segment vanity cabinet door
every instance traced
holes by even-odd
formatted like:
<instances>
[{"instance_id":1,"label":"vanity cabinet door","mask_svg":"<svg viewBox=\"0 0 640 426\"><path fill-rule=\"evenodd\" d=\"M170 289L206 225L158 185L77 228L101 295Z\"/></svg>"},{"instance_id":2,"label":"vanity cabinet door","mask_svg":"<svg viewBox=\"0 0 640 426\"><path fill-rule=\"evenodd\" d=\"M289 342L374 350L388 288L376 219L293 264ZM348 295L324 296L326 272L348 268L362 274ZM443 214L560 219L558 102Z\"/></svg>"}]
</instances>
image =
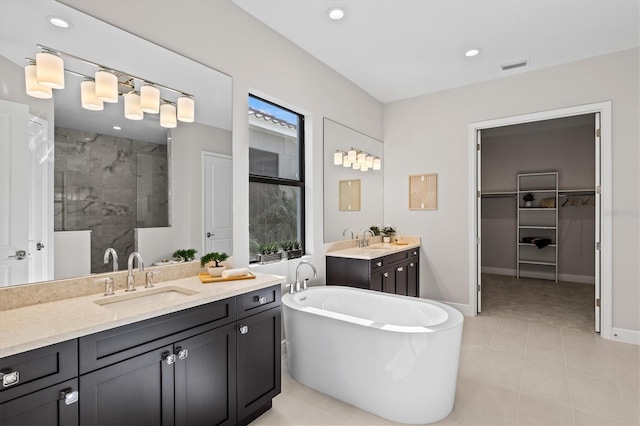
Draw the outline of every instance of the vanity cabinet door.
<instances>
[{"instance_id":1,"label":"vanity cabinet door","mask_svg":"<svg viewBox=\"0 0 640 426\"><path fill-rule=\"evenodd\" d=\"M395 284L395 294L407 296L408 274L408 264L403 264L395 267L394 266Z\"/></svg>"},{"instance_id":2,"label":"vanity cabinet door","mask_svg":"<svg viewBox=\"0 0 640 426\"><path fill-rule=\"evenodd\" d=\"M206 425L233 425L236 421L236 385L235 381L236 367L236 342L235 323L209 331L179 342L174 345L175 363L175 426Z\"/></svg>"},{"instance_id":3,"label":"vanity cabinet door","mask_svg":"<svg viewBox=\"0 0 640 426\"><path fill-rule=\"evenodd\" d=\"M408 263L407 268L407 296L419 297L419 263L417 258L414 258Z\"/></svg>"},{"instance_id":4,"label":"vanity cabinet door","mask_svg":"<svg viewBox=\"0 0 640 426\"><path fill-rule=\"evenodd\" d=\"M281 308L277 307L237 321L237 338L237 408L239 424L247 424L270 408L272 398L281 393Z\"/></svg>"},{"instance_id":5,"label":"vanity cabinet door","mask_svg":"<svg viewBox=\"0 0 640 426\"><path fill-rule=\"evenodd\" d=\"M54 386L40 390L4 403L0 405L0 424L4 426L34 425L43 426L78 426L78 400L71 394L78 391L77 379L72 379ZM71 398L65 398L68 393Z\"/></svg>"},{"instance_id":6,"label":"vanity cabinet door","mask_svg":"<svg viewBox=\"0 0 640 426\"><path fill-rule=\"evenodd\" d=\"M393 267L380 272L381 276L382 286L382 290L387 293L396 294L396 277L395 268Z\"/></svg>"},{"instance_id":7,"label":"vanity cabinet door","mask_svg":"<svg viewBox=\"0 0 640 426\"><path fill-rule=\"evenodd\" d=\"M80 424L84 426L110 425L127 426L165 426L174 424L174 365L166 358L173 354L173 344L158 349L109 366L80 377Z\"/></svg>"}]
</instances>

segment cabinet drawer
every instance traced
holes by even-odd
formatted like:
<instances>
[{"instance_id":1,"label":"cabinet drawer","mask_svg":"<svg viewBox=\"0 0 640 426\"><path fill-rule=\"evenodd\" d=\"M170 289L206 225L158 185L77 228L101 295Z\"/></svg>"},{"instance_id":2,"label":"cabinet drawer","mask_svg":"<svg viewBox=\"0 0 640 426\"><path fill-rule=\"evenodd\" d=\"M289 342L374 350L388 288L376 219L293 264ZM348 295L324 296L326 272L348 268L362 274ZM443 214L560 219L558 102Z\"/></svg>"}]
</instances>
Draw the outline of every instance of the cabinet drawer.
<instances>
[{"instance_id":1,"label":"cabinet drawer","mask_svg":"<svg viewBox=\"0 0 640 426\"><path fill-rule=\"evenodd\" d=\"M79 371L83 374L155 349L165 345L226 324L236 320L236 307L235 298L230 298L189 309L86 336L79 339Z\"/></svg>"},{"instance_id":2,"label":"cabinet drawer","mask_svg":"<svg viewBox=\"0 0 640 426\"><path fill-rule=\"evenodd\" d=\"M409 254L409 256L407 256L411 259L418 258L419 256L419 248L415 248L408 250Z\"/></svg>"},{"instance_id":3,"label":"cabinet drawer","mask_svg":"<svg viewBox=\"0 0 640 426\"><path fill-rule=\"evenodd\" d=\"M0 387L0 402L4 402L75 377L78 371L78 351L77 340L68 341L7 357L0 360L0 372L4 375Z\"/></svg>"},{"instance_id":4,"label":"cabinet drawer","mask_svg":"<svg viewBox=\"0 0 640 426\"><path fill-rule=\"evenodd\" d=\"M388 262L385 262L386 257L379 257L381 258L376 258L371 260L370 263L370 270L373 271L383 268L386 264Z\"/></svg>"},{"instance_id":5,"label":"cabinet drawer","mask_svg":"<svg viewBox=\"0 0 640 426\"><path fill-rule=\"evenodd\" d=\"M406 250L401 252L392 254L384 257L385 262L385 266L393 265L394 263L403 261L409 258L409 254L412 253L412 250Z\"/></svg>"},{"instance_id":6,"label":"cabinet drawer","mask_svg":"<svg viewBox=\"0 0 640 426\"><path fill-rule=\"evenodd\" d=\"M246 317L281 305L281 287L279 283L278 285L258 290L238 296L238 319Z\"/></svg>"}]
</instances>

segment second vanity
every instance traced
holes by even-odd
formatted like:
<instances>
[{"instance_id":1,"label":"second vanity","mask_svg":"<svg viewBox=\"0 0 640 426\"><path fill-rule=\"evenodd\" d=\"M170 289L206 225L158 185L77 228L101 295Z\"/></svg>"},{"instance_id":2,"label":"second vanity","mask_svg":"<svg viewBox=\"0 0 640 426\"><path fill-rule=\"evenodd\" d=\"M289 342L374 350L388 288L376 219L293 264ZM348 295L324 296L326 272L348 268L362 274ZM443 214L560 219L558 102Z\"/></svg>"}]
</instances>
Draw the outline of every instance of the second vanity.
<instances>
[{"instance_id":1,"label":"second vanity","mask_svg":"<svg viewBox=\"0 0 640 426\"><path fill-rule=\"evenodd\" d=\"M202 285L196 276L156 284L152 289L139 288L130 295L122 292L112 297L113 303L103 303L110 298L99 295L85 296L0 312L0 369L3 385L0 391L0 424L79 425L115 424L136 425L247 424L270 408L272 398L280 393L280 355L281 327L280 292L283 277L256 273L256 279Z\"/></svg>"},{"instance_id":2,"label":"second vanity","mask_svg":"<svg viewBox=\"0 0 640 426\"><path fill-rule=\"evenodd\" d=\"M343 285L408 296L419 297L419 252L420 242L418 238L404 237L401 244L391 243L376 243L363 247L352 247L330 246L326 251L326 275L327 285Z\"/></svg>"}]
</instances>

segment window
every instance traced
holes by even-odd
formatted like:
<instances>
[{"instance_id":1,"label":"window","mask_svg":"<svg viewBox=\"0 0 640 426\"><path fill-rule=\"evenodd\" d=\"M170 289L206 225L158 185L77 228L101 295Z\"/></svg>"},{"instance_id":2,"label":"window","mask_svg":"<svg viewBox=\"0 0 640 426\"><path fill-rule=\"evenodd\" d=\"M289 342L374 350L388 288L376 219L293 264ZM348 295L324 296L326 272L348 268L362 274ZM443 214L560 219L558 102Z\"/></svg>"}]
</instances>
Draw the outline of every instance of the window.
<instances>
[{"instance_id":1,"label":"window","mask_svg":"<svg viewBox=\"0 0 640 426\"><path fill-rule=\"evenodd\" d=\"M254 96L249 95L249 212L250 260L256 261L262 245L294 240L299 241L304 251L304 125L304 116Z\"/></svg>"}]
</instances>

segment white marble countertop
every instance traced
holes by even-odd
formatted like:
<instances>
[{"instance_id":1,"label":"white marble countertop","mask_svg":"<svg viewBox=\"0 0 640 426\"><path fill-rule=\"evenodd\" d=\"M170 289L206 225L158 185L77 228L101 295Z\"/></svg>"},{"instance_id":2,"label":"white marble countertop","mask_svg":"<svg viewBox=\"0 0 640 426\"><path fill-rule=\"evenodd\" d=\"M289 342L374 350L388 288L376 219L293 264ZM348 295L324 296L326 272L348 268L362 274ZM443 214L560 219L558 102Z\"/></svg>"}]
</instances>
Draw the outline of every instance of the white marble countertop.
<instances>
[{"instance_id":1,"label":"white marble countertop","mask_svg":"<svg viewBox=\"0 0 640 426\"><path fill-rule=\"evenodd\" d=\"M373 243L366 247L361 248L355 247L331 249L325 252L326 256L350 258L358 259L369 260L411 249L416 248L420 246L420 242L419 238L407 238L399 243Z\"/></svg>"},{"instance_id":2,"label":"white marble countertop","mask_svg":"<svg viewBox=\"0 0 640 426\"><path fill-rule=\"evenodd\" d=\"M115 296L91 295L3 311L0 311L0 357L4 357L136 322L224 299L285 282L285 277L259 273L255 273L256 278L252 279L202 284L197 276L188 277L154 284L154 289L145 289L143 285L138 287L134 293L138 295L151 291L156 292L160 289L168 287L183 289L192 294L188 295L181 294L177 297L153 297L153 301L136 298L143 303L127 303L126 309L97 305L95 301L112 297L120 297L125 294L124 290L117 291Z\"/></svg>"}]
</instances>

